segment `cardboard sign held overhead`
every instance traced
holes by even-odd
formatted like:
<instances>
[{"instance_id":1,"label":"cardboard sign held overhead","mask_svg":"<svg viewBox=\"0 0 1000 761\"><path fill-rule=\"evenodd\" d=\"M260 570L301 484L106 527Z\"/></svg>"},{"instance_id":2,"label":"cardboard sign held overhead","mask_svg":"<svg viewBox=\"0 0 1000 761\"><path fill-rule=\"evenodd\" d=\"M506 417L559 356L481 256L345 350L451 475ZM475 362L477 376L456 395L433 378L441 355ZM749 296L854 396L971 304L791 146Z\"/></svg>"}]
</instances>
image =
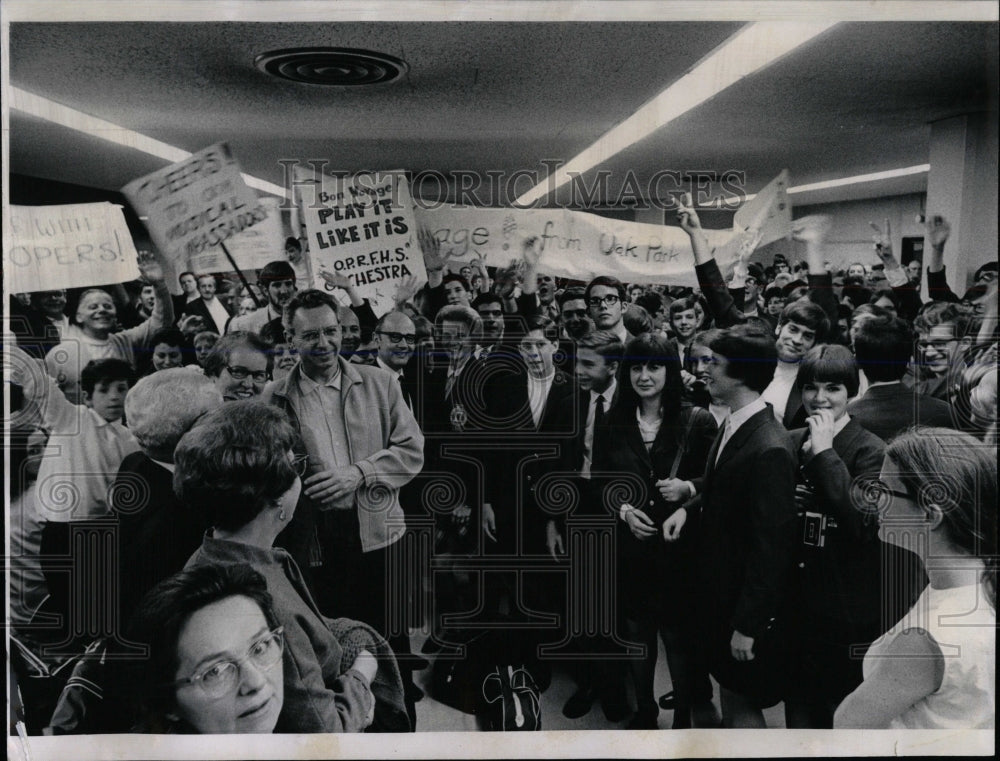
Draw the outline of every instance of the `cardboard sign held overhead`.
<instances>
[{"instance_id":1,"label":"cardboard sign held overhead","mask_svg":"<svg viewBox=\"0 0 1000 761\"><path fill-rule=\"evenodd\" d=\"M179 270L188 269L191 260L266 218L268 212L259 202L255 193L243 181L239 165L226 143L217 143L184 160L133 181L124 187L122 191L140 216L146 217L146 224L154 243L165 257Z\"/></svg>"},{"instance_id":2,"label":"cardboard sign held overhead","mask_svg":"<svg viewBox=\"0 0 1000 761\"><path fill-rule=\"evenodd\" d=\"M287 259L284 249L284 239L279 208L279 199L272 197L265 197L258 200L268 216L262 221L228 239L224 244L239 268L244 271L262 269L268 262ZM215 246L188 258L188 270L196 274L228 272L232 267L219 246Z\"/></svg>"},{"instance_id":3,"label":"cardboard sign held overhead","mask_svg":"<svg viewBox=\"0 0 1000 761\"><path fill-rule=\"evenodd\" d=\"M3 270L8 292L15 293L62 289L70 287L97 286L126 282L138 278L137 253L120 206L105 202L96 203L44 206L9 206L9 223L5 225Z\"/></svg>"},{"instance_id":4,"label":"cardboard sign held overhead","mask_svg":"<svg viewBox=\"0 0 1000 761\"><path fill-rule=\"evenodd\" d=\"M309 243L309 253L314 280L313 287L336 292L343 302L343 292L328 285L321 272L345 276L363 297L368 298L375 313L380 315L392 309L398 283L410 277L426 280L423 258L416 240L416 227L407 181L401 171L359 174L349 178L319 176L296 167L296 180Z\"/></svg>"}]
</instances>

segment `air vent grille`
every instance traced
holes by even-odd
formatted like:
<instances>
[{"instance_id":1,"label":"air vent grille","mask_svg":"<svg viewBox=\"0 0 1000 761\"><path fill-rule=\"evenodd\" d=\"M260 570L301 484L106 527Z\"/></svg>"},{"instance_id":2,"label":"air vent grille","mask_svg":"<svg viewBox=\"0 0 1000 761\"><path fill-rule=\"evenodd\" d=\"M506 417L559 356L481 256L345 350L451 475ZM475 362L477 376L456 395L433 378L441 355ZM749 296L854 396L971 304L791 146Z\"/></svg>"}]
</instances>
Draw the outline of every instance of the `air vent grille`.
<instances>
[{"instance_id":1,"label":"air vent grille","mask_svg":"<svg viewBox=\"0 0 1000 761\"><path fill-rule=\"evenodd\" d=\"M382 53L358 49L340 48L294 48L271 51L257 56L254 62L258 69L272 76L291 81L315 85L350 88L388 84L401 78L409 68L404 61Z\"/></svg>"}]
</instances>

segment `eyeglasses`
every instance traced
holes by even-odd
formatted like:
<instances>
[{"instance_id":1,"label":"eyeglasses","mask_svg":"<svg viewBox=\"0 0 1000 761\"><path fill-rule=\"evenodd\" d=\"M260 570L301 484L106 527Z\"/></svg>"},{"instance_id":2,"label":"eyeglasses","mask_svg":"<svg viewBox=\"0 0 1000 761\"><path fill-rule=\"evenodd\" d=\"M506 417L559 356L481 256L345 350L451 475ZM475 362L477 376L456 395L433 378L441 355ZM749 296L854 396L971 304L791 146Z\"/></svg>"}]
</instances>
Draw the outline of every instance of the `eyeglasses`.
<instances>
[{"instance_id":1,"label":"eyeglasses","mask_svg":"<svg viewBox=\"0 0 1000 761\"><path fill-rule=\"evenodd\" d=\"M283 650L283 627L278 627L250 645L246 655L239 659L217 661L189 677L172 682L171 686L195 684L207 695L212 698L220 698L235 689L239 682L242 667L249 661L260 671L267 671L274 667L281 658Z\"/></svg>"},{"instance_id":2,"label":"eyeglasses","mask_svg":"<svg viewBox=\"0 0 1000 761\"><path fill-rule=\"evenodd\" d=\"M315 344L323 337L331 341L335 341L341 337L341 327L338 325L325 328L321 330L313 330L305 331L299 334L298 338L302 341L309 344Z\"/></svg>"},{"instance_id":3,"label":"eyeglasses","mask_svg":"<svg viewBox=\"0 0 1000 761\"><path fill-rule=\"evenodd\" d=\"M613 306L620 303L620 297L615 294L609 294L602 297L595 296L588 299L588 305L592 308L598 308L604 304L609 306Z\"/></svg>"},{"instance_id":4,"label":"eyeglasses","mask_svg":"<svg viewBox=\"0 0 1000 761\"><path fill-rule=\"evenodd\" d=\"M308 454L300 454L294 456L291 462L292 465L297 474L300 478L304 478L307 470L309 459Z\"/></svg>"},{"instance_id":5,"label":"eyeglasses","mask_svg":"<svg viewBox=\"0 0 1000 761\"><path fill-rule=\"evenodd\" d=\"M391 343L396 344L404 342L410 345L416 345L417 336L414 334L406 334L395 332L377 331L378 334L387 337Z\"/></svg>"},{"instance_id":6,"label":"eyeglasses","mask_svg":"<svg viewBox=\"0 0 1000 761\"><path fill-rule=\"evenodd\" d=\"M243 367L238 367L226 366L227 372L236 380L245 380L249 375L255 383L265 383L268 379L268 375L267 371L252 371Z\"/></svg>"}]
</instances>

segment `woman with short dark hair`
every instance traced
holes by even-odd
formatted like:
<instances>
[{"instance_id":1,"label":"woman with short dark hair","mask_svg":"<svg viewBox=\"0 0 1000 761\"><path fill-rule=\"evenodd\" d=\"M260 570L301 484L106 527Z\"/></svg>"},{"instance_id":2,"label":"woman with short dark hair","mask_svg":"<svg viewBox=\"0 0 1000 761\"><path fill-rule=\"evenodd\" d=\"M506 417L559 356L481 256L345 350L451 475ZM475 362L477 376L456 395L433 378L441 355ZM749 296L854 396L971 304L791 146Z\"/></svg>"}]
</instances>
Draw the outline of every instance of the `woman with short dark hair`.
<instances>
[{"instance_id":1,"label":"woman with short dark hair","mask_svg":"<svg viewBox=\"0 0 1000 761\"><path fill-rule=\"evenodd\" d=\"M276 538L291 522L299 500L306 457L295 453L298 438L284 413L269 404L252 400L229 403L206 416L180 440L175 453L174 489L184 505L206 516L213 527L189 561L188 567L210 564L248 564L264 576L285 634L285 705L276 728L282 732L358 732L369 726L375 717L378 728L390 731L408 729L398 668L391 651L378 633L357 622L324 619L317 607L294 560L286 550L273 547Z\"/></svg>"},{"instance_id":2,"label":"woman with short dark hair","mask_svg":"<svg viewBox=\"0 0 1000 761\"><path fill-rule=\"evenodd\" d=\"M283 629L276 616L264 578L247 565L211 565L187 569L159 583L147 594L132 620L127 640L148 648L148 657L134 665L122 687L133 694L139 731L158 733L268 733L274 730L284 703L284 677L280 663L284 646Z\"/></svg>"}]
</instances>

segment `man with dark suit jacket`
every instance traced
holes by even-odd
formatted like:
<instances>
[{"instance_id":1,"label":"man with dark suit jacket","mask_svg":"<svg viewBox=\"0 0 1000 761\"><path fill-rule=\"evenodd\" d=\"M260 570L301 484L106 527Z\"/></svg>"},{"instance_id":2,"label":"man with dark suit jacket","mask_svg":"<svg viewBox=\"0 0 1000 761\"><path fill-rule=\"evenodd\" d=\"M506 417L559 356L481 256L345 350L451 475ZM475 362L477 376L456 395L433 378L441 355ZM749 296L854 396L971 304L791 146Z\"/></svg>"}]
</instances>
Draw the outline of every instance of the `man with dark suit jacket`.
<instances>
[{"instance_id":1,"label":"man with dark suit jacket","mask_svg":"<svg viewBox=\"0 0 1000 761\"><path fill-rule=\"evenodd\" d=\"M913 332L903 320L888 314L873 316L855 326L854 349L859 364L869 382L869 386L863 395L849 404L848 414L870 432L887 442L914 425L955 428L951 404L906 387L902 381L913 352Z\"/></svg>"},{"instance_id":2,"label":"man with dark suit jacket","mask_svg":"<svg viewBox=\"0 0 1000 761\"><path fill-rule=\"evenodd\" d=\"M179 313L178 318L190 315L196 315L202 317L207 329L222 335L231 316L229 311L220 299L216 298L217 282L215 276L210 274L198 275L198 289L201 297L187 302Z\"/></svg>"},{"instance_id":3,"label":"man with dark suit jacket","mask_svg":"<svg viewBox=\"0 0 1000 761\"><path fill-rule=\"evenodd\" d=\"M778 356L769 333L748 325L723 330L709 342L710 355L697 357L697 370L714 398L730 407L731 413L710 451L704 477L692 483L697 495L664 523L664 539L676 541L691 511L701 516L697 532L697 583L701 594L699 616L709 669L721 686L723 726L743 728L765 727L762 710L782 699L773 623L783 601L785 583L794 547L796 512L794 499L797 461L789 436L760 395L771 381Z\"/></svg>"}]
</instances>

